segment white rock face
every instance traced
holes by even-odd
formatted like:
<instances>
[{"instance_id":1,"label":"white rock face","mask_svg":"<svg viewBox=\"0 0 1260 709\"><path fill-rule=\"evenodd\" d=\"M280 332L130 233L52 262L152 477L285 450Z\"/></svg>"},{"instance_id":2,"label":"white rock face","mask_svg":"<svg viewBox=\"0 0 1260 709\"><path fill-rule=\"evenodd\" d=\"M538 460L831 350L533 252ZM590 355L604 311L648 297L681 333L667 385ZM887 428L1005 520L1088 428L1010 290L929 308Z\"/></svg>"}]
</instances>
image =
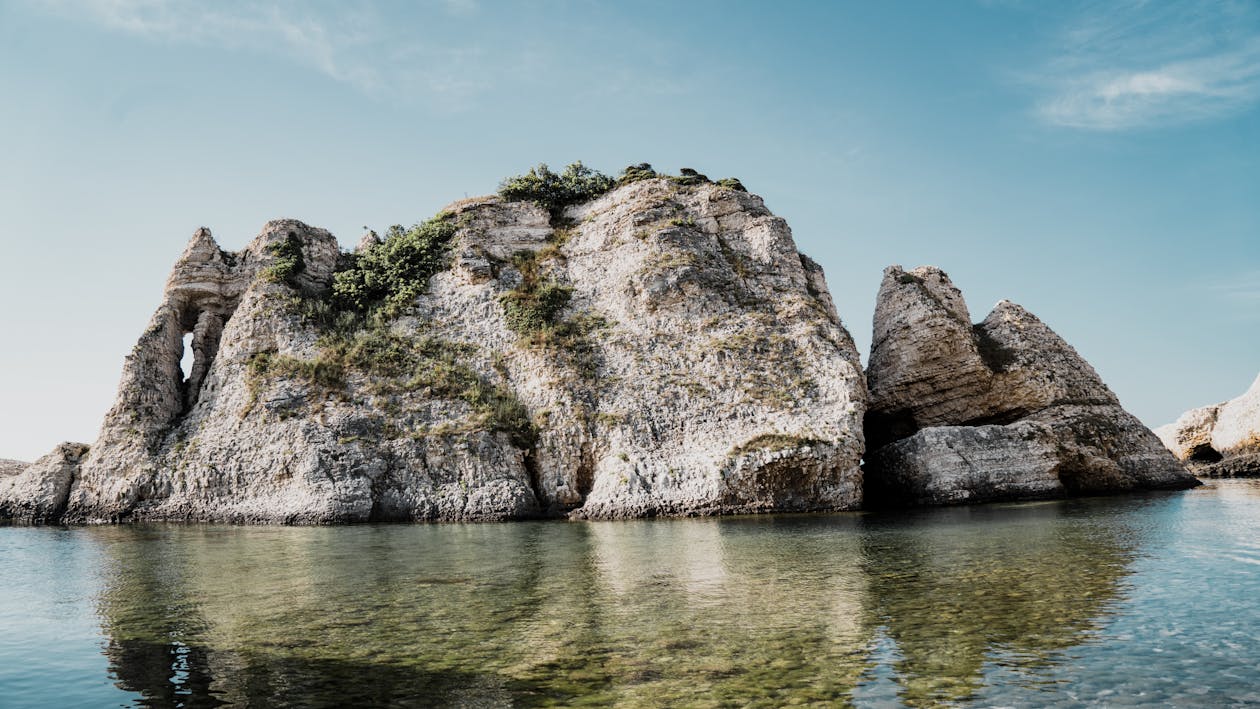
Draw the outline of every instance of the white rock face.
<instances>
[{"instance_id":1,"label":"white rock face","mask_svg":"<svg viewBox=\"0 0 1260 709\"><path fill-rule=\"evenodd\" d=\"M332 234L292 220L272 221L242 253L222 252L205 229L197 232L173 270L161 305L125 364L118 398L61 502L66 522L152 519L298 523L328 523L373 520L481 520L556 515L603 517L857 508L861 503L865 386L856 351L833 306L819 266L798 253L787 225L752 195L714 185L681 186L663 178L631 183L566 213L573 226L558 231L533 203L507 203L490 196L449 206L460 226L450 248L451 267L437 274L407 313L383 327L376 342L401 342L420 367L395 372L388 351L373 359L333 358L328 338L301 309L299 292L325 293L341 257ZM534 252L535 277L572 291L561 317L575 334L565 338L520 335L510 327L502 297L523 281L518 252ZM304 266L291 285L260 276L276 261L277 244L298 240ZM529 440L496 424L497 407L522 405L534 424ZM190 373L178 367L188 332L196 355ZM369 237L358 246L361 253L379 246Z\"/></svg>"},{"instance_id":2,"label":"white rock face","mask_svg":"<svg viewBox=\"0 0 1260 709\"><path fill-rule=\"evenodd\" d=\"M1022 307L1008 301L1000 302L982 323L973 326L963 297L944 272L930 266L907 271L893 265L886 270L876 308L873 343L868 370L869 400L866 433L871 446L866 465L867 495L889 503L936 504L1038 498L1127 490L1188 487L1197 483L1159 444L1159 440L1126 411L1088 363L1046 325Z\"/></svg>"},{"instance_id":3,"label":"white rock face","mask_svg":"<svg viewBox=\"0 0 1260 709\"><path fill-rule=\"evenodd\" d=\"M89 448L84 444L67 442L58 445L53 451L31 464L23 464L20 471L6 477L0 477L0 518L32 523L56 522L65 509L66 500L80 463Z\"/></svg>"},{"instance_id":4,"label":"white rock face","mask_svg":"<svg viewBox=\"0 0 1260 709\"><path fill-rule=\"evenodd\" d=\"M1224 403L1190 410L1178 418L1176 422L1159 427L1155 432L1170 451L1199 475L1212 477L1260 476L1260 377L1257 378L1243 395Z\"/></svg>"},{"instance_id":5,"label":"white rock face","mask_svg":"<svg viewBox=\"0 0 1260 709\"><path fill-rule=\"evenodd\" d=\"M12 476L19 474L31 464L26 462L9 459L0 459L0 478Z\"/></svg>"}]
</instances>

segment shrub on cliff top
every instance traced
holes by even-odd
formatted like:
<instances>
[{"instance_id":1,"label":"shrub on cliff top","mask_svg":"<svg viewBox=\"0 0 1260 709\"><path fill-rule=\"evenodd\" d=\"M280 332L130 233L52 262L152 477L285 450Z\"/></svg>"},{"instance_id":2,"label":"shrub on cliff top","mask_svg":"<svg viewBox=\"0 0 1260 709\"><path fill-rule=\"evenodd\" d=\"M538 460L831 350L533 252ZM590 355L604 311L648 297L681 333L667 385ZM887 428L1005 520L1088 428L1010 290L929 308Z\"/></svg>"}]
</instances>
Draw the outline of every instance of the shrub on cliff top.
<instances>
[{"instance_id":1,"label":"shrub on cliff top","mask_svg":"<svg viewBox=\"0 0 1260 709\"><path fill-rule=\"evenodd\" d=\"M659 175L649 163L639 163L625 168L617 180L618 186L656 177Z\"/></svg>"},{"instance_id":2,"label":"shrub on cliff top","mask_svg":"<svg viewBox=\"0 0 1260 709\"><path fill-rule=\"evenodd\" d=\"M505 199L512 201L533 201L548 211L553 221L559 218L566 207L591 200L610 190L615 184L613 178L585 166L580 161L568 165L562 173L555 173L545 164L540 164L525 174L507 178L501 182L498 192Z\"/></svg>"},{"instance_id":3,"label":"shrub on cliff top","mask_svg":"<svg viewBox=\"0 0 1260 709\"><path fill-rule=\"evenodd\" d=\"M335 275L332 291L333 302L339 309L361 312L380 306L389 314L396 314L411 304L427 288L430 277L448 266L447 246L459 227L451 214L441 213L431 219L407 229L398 224L390 227L383 243L349 256L349 265Z\"/></svg>"},{"instance_id":4,"label":"shrub on cliff top","mask_svg":"<svg viewBox=\"0 0 1260 709\"><path fill-rule=\"evenodd\" d=\"M263 272L264 277L273 282L285 282L291 286L295 285L295 278L305 267L301 239L293 232L289 232L284 240L272 243L267 249L276 259Z\"/></svg>"}]
</instances>

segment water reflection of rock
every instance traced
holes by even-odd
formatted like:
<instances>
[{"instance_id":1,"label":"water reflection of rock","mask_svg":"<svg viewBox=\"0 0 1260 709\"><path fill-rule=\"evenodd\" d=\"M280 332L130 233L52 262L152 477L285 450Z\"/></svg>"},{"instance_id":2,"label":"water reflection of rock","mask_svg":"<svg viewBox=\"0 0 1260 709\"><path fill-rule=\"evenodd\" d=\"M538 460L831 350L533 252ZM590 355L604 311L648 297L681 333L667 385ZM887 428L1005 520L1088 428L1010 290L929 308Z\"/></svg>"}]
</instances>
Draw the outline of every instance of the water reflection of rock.
<instances>
[{"instance_id":1,"label":"water reflection of rock","mask_svg":"<svg viewBox=\"0 0 1260 709\"><path fill-rule=\"evenodd\" d=\"M824 516L713 520L665 520L590 524L598 585L591 591L604 613L605 643L622 651L617 658L627 669L607 699L634 705L778 705L789 701L846 702L864 669L871 632L864 622L868 591L860 570L857 534L837 533L837 527L854 528L854 516Z\"/></svg>"},{"instance_id":2,"label":"water reflection of rock","mask_svg":"<svg viewBox=\"0 0 1260 709\"><path fill-rule=\"evenodd\" d=\"M457 525L431 527L273 528L176 527L96 530L97 538L110 562L100 608L113 673L122 687L142 693L150 706L373 704L410 698L423 704L543 705L581 701L641 704L781 702L790 697L843 702L867 665L866 586L860 574L857 535L834 535L836 523L853 527L853 517L782 520L695 520L594 524Z\"/></svg>"},{"instance_id":3,"label":"water reflection of rock","mask_svg":"<svg viewBox=\"0 0 1260 709\"><path fill-rule=\"evenodd\" d=\"M434 528L269 529L223 528L101 529L97 537L110 561L99 609L107 639L105 651L119 686L140 693L146 706L367 706L394 703L504 705L514 697L541 696L542 690L494 671L495 664L469 648L485 640L499 624L529 610L529 595L504 605L483 600L482 579L489 578L506 592L488 594L490 599L503 599L534 586L538 572L528 565L512 563L531 546L529 534L485 540L494 527L444 527L439 540L423 533ZM504 553L502 566L484 552L465 559L451 549L492 549ZM493 654L498 650L492 642L479 652Z\"/></svg>"},{"instance_id":4,"label":"water reflection of rock","mask_svg":"<svg viewBox=\"0 0 1260 709\"><path fill-rule=\"evenodd\" d=\"M864 537L865 568L871 583L873 618L896 643L899 656L893 668L902 701L916 707L970 699L982 688L988 663L995 663L1022 675L1029 684L1040 683L1039 670L1049 667L1067 649L1091 639L1122 597L1138 541L1114 523L1094 523L1075 512L1106 501L1089 501L931 510L908 517L870 517Z\"/></svg>"},{"instance_id":5,"label":"water reflection of rock","mask_svg":"<svg viewBox=\"0 0 1260 709\"><path fill-rule=\"evenodd\" d=\"M891 669L905 702L920 705L972 697L984 681L988 661L1029 669L1055 661L1055 653L1086 640L1118 599L1136 543L1117 524L1071 513L1094 502L1080 501L1037 506L945 509L898 517L839 515L559 524L380 526L333 528L168 527L92 529L109 563L99 607L112 669L120 686L142 693L149 706L321 706L402 703L500 705L615 703L630 705L782 704L792 701L845 704L872 675L881 631L898 646Z\"/></svg>"}]
</instances>

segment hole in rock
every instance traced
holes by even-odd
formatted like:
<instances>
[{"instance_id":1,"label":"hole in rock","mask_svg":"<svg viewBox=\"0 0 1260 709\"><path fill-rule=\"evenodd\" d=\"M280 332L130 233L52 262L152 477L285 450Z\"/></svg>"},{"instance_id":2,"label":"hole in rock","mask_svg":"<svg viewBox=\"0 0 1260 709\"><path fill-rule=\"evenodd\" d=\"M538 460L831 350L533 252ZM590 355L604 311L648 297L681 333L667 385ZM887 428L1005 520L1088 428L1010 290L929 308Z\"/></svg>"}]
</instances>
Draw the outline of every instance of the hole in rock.
<instances>
[{"instance_id":1,"label":"hole in rock","mask_svg":"<svg viewBox=\"0 0 1260 709\"><path fill-rule=\"evenodd\" d=\"M1222 460L1223 456L1209 444L1202 444L1194 448L1191 452L1188 459L1189 461L1199 463L1215 463Z\"/></svg>"},{"instance_id":2,"label":"hole in rock","mask_svg":"<svg viewBox=\"0 0 1260 709\"><path fill-rule=\"evenodd\" d=\"M183 335L183 346L181 359L179 365L183 381L187 382L191 375L194 359L194 354L192 345L193 341L193 332L188 332Z\"/></svg>"}]
</instances>

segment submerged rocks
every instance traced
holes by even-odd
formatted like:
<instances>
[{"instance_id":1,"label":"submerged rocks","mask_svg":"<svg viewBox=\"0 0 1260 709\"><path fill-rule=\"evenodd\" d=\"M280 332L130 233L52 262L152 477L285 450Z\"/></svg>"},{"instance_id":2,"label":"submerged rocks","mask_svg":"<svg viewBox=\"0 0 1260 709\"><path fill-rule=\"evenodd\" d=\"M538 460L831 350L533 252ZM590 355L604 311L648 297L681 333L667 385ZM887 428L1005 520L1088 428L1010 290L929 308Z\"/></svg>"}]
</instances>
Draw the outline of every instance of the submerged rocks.
<instances>
[{"instance_id":1,"label":"submerged rocks","mask_svg":"<svg viewBox=\"0 0 1260 709\"><path fill-rule=\"evenodd\" d=\"M556 216L531 203L491 197L463 200L410 237L365 238L353 254L340 254L331 234L292 220L270 222L244 251L222 252L206 229L196 232L168 281L162 304L126 362L116 403L63 498L64 521L207 520L242 522L327 523L378 520L486 520L542 516L617 517L858 508L865 386L856 349L837 316L819 266L797 252L789 228L754 195L717 185L653 178L627 184ZM439 265L390 309L366 316L329 298L335 280L355 298L373 297L380 275L361 270L388 257ZM186 340L195 355L189 372L179 367Z\"/></svg>"},{"instance_id":2,"label":"submerged rocks","mask_svg":"<svg viewBox=\"0 0 1260 709\"><path fill-rule=\"evenodd\" d=\"M1127 411L1077 352L1028 311L1009 301L1000 302L982 323L973 325L961 294L944 272L929 266L906 271L894 265L886 269L877 304L868 376L866 496L879 503L939 504L1037 498L1129 490L1191 487L1197 481L1159 445L1159 440Z\"/></svg>"},{"instance_id":3,"label":"submerged rocks","mask_svg":"<svg viewBox=\"0 0 1260 709\"><path fill-rule=\"evenodd\" d=\"M1207 477L1247 477L1260 476L1260 377L1259 376L1242 396L1220 404L1193 409L1180 416L1176 422L1159 427L1155 432L1171 452L1197 474Z\"/></svg>"}]
</instances>

